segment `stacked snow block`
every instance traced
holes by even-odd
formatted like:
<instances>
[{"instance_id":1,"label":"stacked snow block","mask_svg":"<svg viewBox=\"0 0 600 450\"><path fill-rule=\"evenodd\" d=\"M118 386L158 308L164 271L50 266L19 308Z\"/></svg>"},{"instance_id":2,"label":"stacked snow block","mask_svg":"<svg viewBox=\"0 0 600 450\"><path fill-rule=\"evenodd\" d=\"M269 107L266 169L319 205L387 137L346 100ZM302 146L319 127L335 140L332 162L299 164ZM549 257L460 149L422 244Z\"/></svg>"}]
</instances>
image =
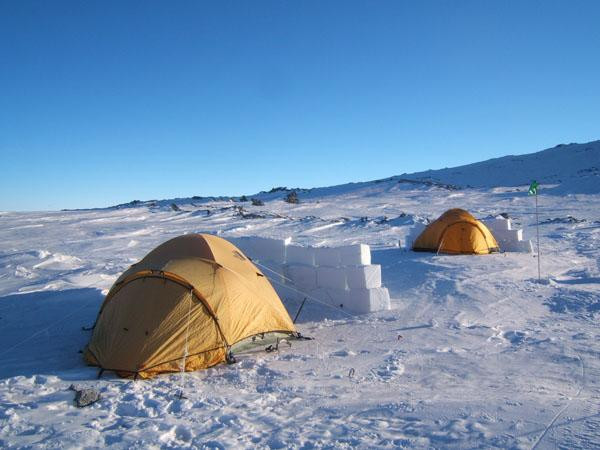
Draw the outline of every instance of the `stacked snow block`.
<instances>
[{"instance_id":1,"label":"stacked snow block","mask_svg":"<svg viewBox=\"0 0 600 450\"><path fill-rule=\"evenodd\" d=\"M349 289L368 289L381 287L382 280L381 275L381 265L364 265L362 266L348 267L345 269L347 277L347 285Z\"/></svg>"},{"instance_id":2,"label":"stacked snow block","mask_svg":"<svg viewBox=\"0 0 600 450\"><path fill-rule=\"evenodd\" d=\"M359 313L365 313L382 310L390 310L390 298L387 288L381 287L374 287L376 288L364 289L351 289L347 291L347 307L352 311Z\"/></svg>"},{"instance_id":3,"label":"stacked snow block","mask_svg":"<svg viewBox=\"0 0 600 450\"><path fill-rule=\"evenodd\" d=\"M320 266L317 270L317 287L330 289L345 290L347 289L347 274L345 268L337 267L332 267Z\"/></svg>"},{"instance_id":4,"label":"stacked snow block","mask_svg":"<svg viewBox=\"0 0 600 450\"><path fill-rule=\"evenodd\" d=\"M280 265L285 263L286 251L286 246L291 242L291 238L283 239L273 239L258 237L243 237L241 238L230 238L230 241L240 249L248 256L252 259L263 261L269 261Z\"/></svg>"},{"instance_id":5,"label":"stacked snow block","mask_svg":"<svg viewBox=\"0 0 600 450\"><path fill-rule=\"evenodd\" d=\"M332 267L336 267L340 265L340 255L339 250L335 248L323 247L315 248L315 265L318 266Z\"/></svg>"},{"instance_id":6,"label":"stacked snow block","mask_svg":"<svg viewBox=\"0 0 600 450\"><path fill-rule=\"evenodd\" d=\"M315 248L315 265L327 267L335 267L347 265L370 265L371 261L370 246L363 244L358 244L356 245L338 247L321 247Z\"/></svg>"},{"instance_id":7,"label":"stacked snow block","mask_svg":"<svg viewBox=\"0 0 600 450\"><path fill-rule=\"evenodd\" d=\"M520 252L531 253L534 251L530 240L523 240L523 229L513 229L512 226L511 220L498 215L499 217L488 219L484 219L483 222L490 230L496 239L500 247L501 251L510 252Z\"/></svg>"},{"instance_id":8,"label":"stacked snow block","mask_svg":"<svg viewBox=\"0 0 600 450\"><path fill-rule=\"evenodd\" d=\"M317 280L317 271L315 267L299 265L290 265L283 268L287 279L291 281L293 285L297 286L303 290L313 290L318 287Z\"/></svg>"},{"instance_id":9,"label":"stacked snow block","mask_svg":"<svg viewBox=\"0 0 600 450\"><path fill-rule=\"evenodd\" d=\"M275 272L266 271L266 275L274 281L273 286L281 297L297 300L302 300L307 294L333 306L341 307L357 314L390 309L389 291L381 285L381 265L371 265L370 246L361 244L338 247L314 247L291 245L291 238L281 240L251 237L229 239L264 270L264 265Z\"/></svg>"},{"instance_id":10,"label":"stacked snow block","mask_svg":"<svg viewBox=\"0 0 600 450\"><path fill-rule=\"evenodd\" d=\"M343 246L339 247L340 257L340 263L343 265L371 265L371 254L369 246L364 244L356 244L358 245Z\"/></svg>"},{"instance_id":11,"label":"stacked snow block","mask_svg":"<svg viewBox=\"0 0 600 450\"><path fill-rule=\"evenodd\" d=\"M306 247L288 246L286 265L291 282L301 290L316 298L333 306L340 307L356 313L365 313L382 310L390 309L389 291L381 286L381 265L371 265L370 246L361 244L347 246L337 247ZM311 267L316 275L316 285L313 289L313 280ZM309 273L311 280L306 280Z\"/></svg>"},{"instance_id":12,"label":"stacked snow block","mask_svg":"<svg viewBox=\"0 0 600 450\"><path fill-rule=\"evenodd\" d=\"M315 259L316 249L312 247L304 247L293 245L288 245L286 248L286 264L296 264L308 266L315 266Z\"/></svg>"}]
</instances>

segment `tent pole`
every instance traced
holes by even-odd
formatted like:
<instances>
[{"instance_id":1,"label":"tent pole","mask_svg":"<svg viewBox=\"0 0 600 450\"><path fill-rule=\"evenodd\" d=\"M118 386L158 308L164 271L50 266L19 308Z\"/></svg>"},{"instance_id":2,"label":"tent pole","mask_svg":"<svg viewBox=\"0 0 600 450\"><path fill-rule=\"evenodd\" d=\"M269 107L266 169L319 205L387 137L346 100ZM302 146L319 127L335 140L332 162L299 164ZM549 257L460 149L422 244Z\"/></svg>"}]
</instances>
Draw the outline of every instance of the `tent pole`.
<instances>
[{"instance_id":1,"label":"tent pole","mask_svg":"<svg viewBox=\"0 0 600 450\"><path fill-rule=\"evenodd\" d=\"M536 218L536 223L537 245L537 254L538 276L538 281L541 281L541 272L540 265L541 267L540 258L540 250L539 229L539 222L538 203L538 199L537 188L536 191L535 196Z\"/></svg>"},{"instance_id":2,"label":"tent pole","mask_svg":"<svg viewBox=\"0 0 600 450\"><path fill-rule=\"evenodd\" d=\"M180 388L178 396L179 399L185 398L184 395L184 379L185 375L186 359L188 355L189 326L190 324L191 311L193 292L194 291L190 290L189 297L188 309L186 330L183 357L183 359L181 367L181 371Z\"/></svg>"},{"instance_id":3,"label":"tent pole","mask_svg":"<svg viewBox=\"0 0 600 450\"><path fill-rule=\"evenodd\" d=\"M439 255L440 251L442 248L444 242L445 236L445 232L444 235L443 235L441 240L438 246L437 253L436 251L436 256Z\"/></svg>"}]
</instances>

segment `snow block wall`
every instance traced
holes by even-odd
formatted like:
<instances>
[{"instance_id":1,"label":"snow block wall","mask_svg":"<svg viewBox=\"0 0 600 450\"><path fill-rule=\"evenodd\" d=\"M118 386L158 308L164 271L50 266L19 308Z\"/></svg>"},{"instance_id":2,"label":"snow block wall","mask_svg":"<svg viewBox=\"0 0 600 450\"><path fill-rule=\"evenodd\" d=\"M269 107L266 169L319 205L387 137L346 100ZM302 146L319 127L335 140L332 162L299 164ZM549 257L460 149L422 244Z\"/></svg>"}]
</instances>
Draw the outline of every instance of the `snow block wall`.
<instances>
[{"instance_id":1,"label":"snow block wall","mask_svg":"<svg viewBox=\"0 0 600 450\"><path fill-rule=\"evenodd\" d=\"M307 294L329 305L342 308L355 313L365 313L391 309L388 288L382 287L381 266L371 264L371 254L369 245L361 244L338 247L313 247L293 245L290 238L280 240L254 237L228 239L254 261L259 263L259 267L272 280L274 288L282 298L289 298L301 301ZM261 265L266 266L274 271L265 270Z\"/></svg>"},{"instance_id":2,"label":"snow block wall","mask_svg":"<svg viewBox=\"0 0 600 450\"><path fill-rule=\"evenodd\" d=\"M511 219L507 219L499 215L498 217L489 219L483 219L482 221L490 230L498 242L501 251L510 252L516 252L533 253L533 247L530 240L523 240L523 229L514 230L512 227Z\"/></svg>"},{"instance_id":3,"label":"snow block wall","mask_svg":"<svg viewBox=\"0 0 600 450\"><path fill-rule=\"evenodd\" d=\"M286 246L291 243L291 238L283 239L282 240L256 237L244 237L240 238L229 238L230 241L252 259L271 262L280 265L285 263L286 253Z\"/></svg>"}]
</instances>

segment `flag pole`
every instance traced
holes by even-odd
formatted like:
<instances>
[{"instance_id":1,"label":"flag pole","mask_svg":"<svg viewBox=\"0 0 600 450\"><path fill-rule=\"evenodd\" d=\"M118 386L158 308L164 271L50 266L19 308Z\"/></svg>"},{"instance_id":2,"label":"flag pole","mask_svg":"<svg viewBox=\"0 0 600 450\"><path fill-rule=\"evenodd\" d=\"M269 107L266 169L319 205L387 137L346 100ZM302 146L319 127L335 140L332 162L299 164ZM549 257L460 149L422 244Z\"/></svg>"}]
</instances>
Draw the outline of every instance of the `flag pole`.
<instances>
[{"instance_id":1,"label":"flag pole","mask_svg":"<svg viewBox=\"0 0 600 450\"><path fill-rule=\"evenodd\" d=\"M539 224L538 202L538 199L537 188L535 191L535 196L536 218L536 223L537 245L537 255L538 275L538 281L541 281L540 257Z\"/></svg>"}]
</instances>

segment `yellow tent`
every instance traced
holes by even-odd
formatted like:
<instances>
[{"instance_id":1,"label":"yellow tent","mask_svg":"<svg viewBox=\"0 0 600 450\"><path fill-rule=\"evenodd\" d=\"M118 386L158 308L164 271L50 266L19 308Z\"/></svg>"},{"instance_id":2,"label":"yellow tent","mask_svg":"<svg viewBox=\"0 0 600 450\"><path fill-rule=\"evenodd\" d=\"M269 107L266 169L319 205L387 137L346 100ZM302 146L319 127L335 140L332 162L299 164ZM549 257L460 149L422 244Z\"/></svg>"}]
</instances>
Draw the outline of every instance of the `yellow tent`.
<instances>
[{"instance_id":1,"label":"yellow tent","mask_svg":"<svg viewBox=\"0 0 600 450\"><path fill-rule=\"evenodd\" d=\"M413 244L413 251L425 251L456 254L486 254L499 251L498 243L488 228L466 211L461 209L450 209L437 219L426 227Z\"/></svg>"},{"instance_id":2,"label":"yellow tent","mask_svg":"<svg viewBox=\"0 0 600 450\"><path fill-rule=\"evenodd\" d=\"M122 274L109 291L101 307L91 339L84 354L86 361L103 369L115 371L120 375L147 378L159 373L180 371L184 363L187 371L209 367L226 360L232 346L268 333L281 332L295 336L295 327L280 299L267 279L244 254L228 241L212 235L192 234L178 237L162 244Z\"/></svg>"}]
</instances>

